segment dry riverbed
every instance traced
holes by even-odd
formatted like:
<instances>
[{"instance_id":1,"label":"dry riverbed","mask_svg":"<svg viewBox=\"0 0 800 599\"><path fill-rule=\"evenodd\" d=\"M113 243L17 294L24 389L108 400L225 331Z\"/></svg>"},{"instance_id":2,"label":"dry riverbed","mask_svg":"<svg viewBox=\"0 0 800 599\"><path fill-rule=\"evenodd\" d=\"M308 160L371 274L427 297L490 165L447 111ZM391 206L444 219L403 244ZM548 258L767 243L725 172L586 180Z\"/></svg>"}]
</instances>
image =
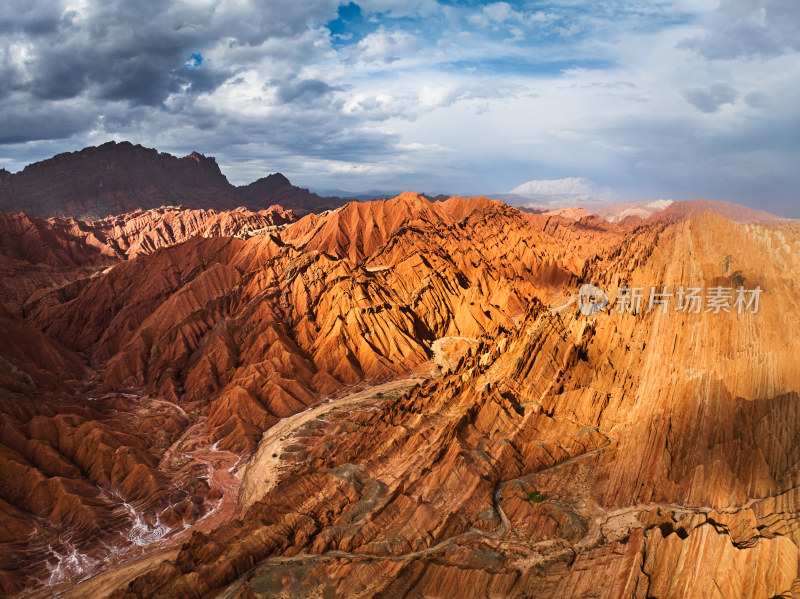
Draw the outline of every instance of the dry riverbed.
<instances>
[{"instance_id":1,"label":"dry riverbed","mask_svg":"<svg viewBox=\"0 0 800 599\"><path fill-rule=\"evenodd\" d=\"M393 392L402 393L424 379L408 378L393 381L368 388L335 400L329 401L284 419L266 431L253 457L241 471L242 481L239 492L239 514L243 513L248 508L275 487L278 481L280 457L285 447L291 443L290 436L305 424L335 408L339 408L378 398L378 394L385 394Z\"/></svg>"}]
</instances>

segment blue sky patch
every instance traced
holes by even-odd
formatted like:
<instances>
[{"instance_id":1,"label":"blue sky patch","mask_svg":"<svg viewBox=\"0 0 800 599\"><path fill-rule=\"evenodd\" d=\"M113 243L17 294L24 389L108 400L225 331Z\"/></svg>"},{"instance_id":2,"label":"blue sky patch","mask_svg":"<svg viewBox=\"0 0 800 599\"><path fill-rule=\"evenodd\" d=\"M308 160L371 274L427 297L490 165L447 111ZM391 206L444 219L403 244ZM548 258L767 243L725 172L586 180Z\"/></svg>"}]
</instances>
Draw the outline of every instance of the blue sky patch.
<instances>
[{"instance_id":1,"label":"blue sky patch","mask_svg":"<svg viewBox=\"0 0 800 599\"><path fill-rule=\"evenodd\" d=\"M800 13L790 0L359 0L268 3L268 9L254 10L252 3L220 0L205 10L178 0L163 0L159 4L106 0L111 10L87 11L50 28L30 27L29 0L5 0L11 6L0 29L0 47L26 47L26 60L15 62L0 84L0 163L13 170L56 153L105 142L110 136L173 152L198 150L216 156L234 182L245 183L278 169L303 186L356 190L391 188L466 194L505 192L526 181L586 178L626 199L695 198L773 202L775 212L800 217L797 107L800 103ZM71 127L47 132L40 115L54 115ZM118 35L135 24L139 36Z\"/></svg>"},{"instance_id":2,"label":"blue sky patch","mask_svg":"<svg viewBox=\"0 0 800 599\"><path fill-rule=\"evenodd\" d=\"M334 46L340 46L359 41L365 35L378 28L377 23L366 21L359 5L352 2L345 5L340 5L337 10L338 18L329 22L327 26L330 31Z\"/></svg>"},{"instance_id":3,"label":"blue sky patch","mask_svg":"<svg viewBox=\"0 0 800 599\"><path fill-rule=\"evenodd\" d=\"M200 67L203 62L203 57L201 53L197 52L191 54L189 58L184 65L187 68L195 69Z\"/></svg>"}]
</instances>

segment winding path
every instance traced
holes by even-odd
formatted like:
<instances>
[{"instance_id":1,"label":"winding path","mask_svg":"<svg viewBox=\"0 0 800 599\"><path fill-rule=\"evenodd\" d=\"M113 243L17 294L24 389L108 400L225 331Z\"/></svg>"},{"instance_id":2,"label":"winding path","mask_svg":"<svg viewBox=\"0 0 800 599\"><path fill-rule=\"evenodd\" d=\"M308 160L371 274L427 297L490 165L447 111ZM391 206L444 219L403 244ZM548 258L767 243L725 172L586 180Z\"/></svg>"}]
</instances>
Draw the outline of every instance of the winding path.
<instances>
[{"instance_id":1,"label":"winding path","mask_svg":"<svg viewBox=\"0 0 800 599\"><path fill-rule=\"evenodd\" d=\"M243 513L256 501L263 497L274 488L278 481L280 457L285 447L291 443L290 436L306 423L324 414L332 409L355 404L376 398L379 393L403 392L422 380L418 377L396 380L365 389L340 398L326 402L284 419L265 432L254 455L241 472L242 483L239 492L239 514Z\"/></svg>"}]
</instances>

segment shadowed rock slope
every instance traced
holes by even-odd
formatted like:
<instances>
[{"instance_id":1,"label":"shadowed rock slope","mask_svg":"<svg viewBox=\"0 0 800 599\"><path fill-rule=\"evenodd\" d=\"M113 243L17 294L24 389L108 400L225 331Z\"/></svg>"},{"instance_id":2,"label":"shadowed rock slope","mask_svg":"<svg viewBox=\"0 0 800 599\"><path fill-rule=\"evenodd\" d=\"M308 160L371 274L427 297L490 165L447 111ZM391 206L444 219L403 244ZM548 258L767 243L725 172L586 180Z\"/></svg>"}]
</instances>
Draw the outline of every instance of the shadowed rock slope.
<instances>
[{"instance_id":1,"label":"shadowed rock slope","mask_svg":"<svg viewBox=\"0 0 800 599\"><path fill-rule=\"evenodd\" d=\"M763 292L758 313L654 311L634 315L610 310L586 317L572 306L555 314L534 297L517 323L496 319L476 333L481 339L453 369L396 399L376 398L368 405L331 411L295 433L284 452L277 487L265 491L242 516L210 534L196 534L171 558L113 593L115 598L152 597L633 597L638 598L799 596L800 413L796 273L800 271L800 230L795 226L742 226L709 214L674 224L650 226L625 237L612 252L588 260L583 275L615 296L621 286L760 286ZM251 494L264 483L245 474L243 484Z\"/></svg>"},{"instance_id":2,"label":"shadowed rock slope","mask_svg":"<svg viewBox=\"0 0 800 599\"><path fill-rule=\"evenodd\" d=\"M482 199L433 203L413 193L389 201L350 205L324 216L312 215L284 229L273 229L245 238L224 236L224 225L211 238L197 234L176 245L155 248L145 243L115 244L95 233L86 233L81 248L98 247L89 264L103 266L91 276L53 289L40 289L25 300L23 315L5 314L0 323L16 339L7 354L0 410L7 424L0 434L3 465L15 482L0 489L4 556L0 579L6 592L15 592L39 579L51 590L62 589L108 565L180 540L198 526L212 528L230 516L239 482L233 475L252 453L264 431L282 419L354 386L430 370L431 343L441 337L479 338L499 325L511 327L532 302L573 284L579 273L557 261L564 245L512 208ZM52 252L39 251L40 244L4 244L20 260L81 266L81 252L57 242ZM162 239L150 231L177 231L166 210L162 225L138 227L137 218L107 220L104 231L149 231L140 239ZM30 220L28 225L46 242L60 221ZM139 252L133 260L105 262L128 252ZM30 356L14 349L31 344Z\"/></svg>"},{"instance_id":3,"label":"shadowed rock slope","mask_svg":"<svg viewBox=\"0 0 800 599\"><path fill-rule=\"evenodd\" d=\"M233 186L222 173L215 159L196 152L181 158L127 142L111 142L95 147L89 147L77 152L65 153L30 165L16 174L0 169L0 212L24 211L40 217L67 216L78 218L103 218L111 214L121 214L141 209L147 210L164 205L182 205L194 209L234 210L242 204L253 210L262 210L276 204L303 212L314 212L339 206L344 202L338 198L324 198L291 184L281 173L275 173L242 187Z\"/></svg>"},{"instance_id":4,"label":"shadowed rock slope","mask_svg":"<svg viewBox=\"0 0 800 599\"><path fill-rule=\"evenodd\" d=\"M228 212L165 207L130 213L93 221L84 221L67 217L43 219L23 213L0 214L0 298L7 310L20 314L28 301L35 302L49 288L61 288L64 293L70 294L81 279L85 279L118 262L180 243L193 236L210 237L247 237L255 235L267 235L286 223L296 220L295 214L276 205L269 209L253 213L241 208Z\"/></svg>"}]
</instances>

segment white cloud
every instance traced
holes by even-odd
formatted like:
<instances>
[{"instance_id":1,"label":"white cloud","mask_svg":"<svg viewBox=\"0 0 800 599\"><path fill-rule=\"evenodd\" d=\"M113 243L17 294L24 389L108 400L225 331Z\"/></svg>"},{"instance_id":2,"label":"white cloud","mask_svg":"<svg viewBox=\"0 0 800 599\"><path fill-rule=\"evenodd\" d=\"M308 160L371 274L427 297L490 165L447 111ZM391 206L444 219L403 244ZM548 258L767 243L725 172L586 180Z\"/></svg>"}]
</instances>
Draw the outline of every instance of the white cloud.
<instances>
[{"instance_id":1,"label":"white cloud","mask_svg":"<svg viewBox=\"0 0 800 599\"><path fill-rule=\"evenodd\" d=\"M416 38L411 34L402 30L394 31L388 31L382 27L376 31L364 37L358 44L359 53L356 58L363 62L393 62L399 59L402 55L412 53L416 46Z\"/></svg>"},{"instance_id":2,"label":"white cloud","mask_svg":"<svg viewBox=\"0 0 800 599\"><path fill-rule=\"evenodd\" d=\"M489 27L490 21L487 15L483 13L475 13L467 16L467 21L473 25L480 27Z\"/></svg>"},{"instance_id":3,"label":"white cloud","mask_svg":"<svg viewBox=\"0 0 800 599\"><path fill-rule=\"evenodd\" d=\"M555 15L546 13L542 11L526 12L515 11L508 2L495 2L484 6L480 12L470 14L466 17L468 22L478 27L487 27L491 25L499 25L510 21L524 25L531 25L535 23L543 23L554 19Z\"/></svg>"},{"instance_id":4,"label":"white cloud","mask_svg":"<svg viewBox=\"0 0 800 599\"><path fill-rule=\"evenodd\" d=\"M589 179L569 177L555 180L530 180L511 189L509 193L527 198L535 205L547 205L553 207L562 207L576 205L604 204L620 198L610 187L602 187Z\"/></svg>"},{"instance_id":5,"label":"white cloud","mask_svg":"<svg viewBox=\"0 0 800 599\"><path fill-rule=\"evenodd\" d=\"M435 0L360 0L358 3L363 11L374 13L384 13L389 15L394 18L399 18L412 15L416 15L427 17L442 11L443 7Z\"/></svg>"},{"instance_id":6,"label":"white cloud","mask_svg":"<svg viewBox=\"0 0 800 599\"><path fill-rule=\"evenodd\" d=\"M520 14L510 8L512 7L507 2L497 2L484 6L483 12L491 21L500 23L514 16L518 16Z\"/></svg>"},{"instance_id":7,"label":"white cloud","mask_svg":"<svg viewBox=\"0 0 800 599\"><path fill-rule=\"evenodd\" d=\"M447 107L460 98L466 92L457 85L450 83L451 84L429 85L423 85L419 91L418 100L419 106L427 109L432 108Z\"/></svg>"},{"instance_id":8,"label":"white cloud","mask_svg":"<svg viewBox=\"0 0 800 599\"><path fill-rule=\"evenodd\" d=\"M458 192L493 193L533 176L550 182L578 174L610 186L626 199L653 197L739 199L775 194L795 203L800 180L795 161L800 148L798 22L799 3L776 0L719 0L643 0L627 3L556 1L535 12L516 3L496 2L483 7L438 4L433 0L365 0L359 3L366 25L331 34L325 24L337 18L337 0L282 3L275 0L215 0L155 4L69 0L69 5L10 0L0 6L0 151L0 159L24 162L116 137L175 152L197 150L218 156L220 163L296 173L299 183L367 189L388 184ZM194 52L204 57L197 69L182 68ZM131 34L131 21L141 25L138 37ZM577 193L595 197L599 190L590 188Z\"/></svg>"},{"instance_id":9,"label":"white cloud","mask_svg":"<svg viewBox=\"0 0 800 599\"><path fill-rule=\"evenodd\" d=\"M692 48L711 60L727 60L743 57L749 58L778 56L790 51L800 51L800 38L797 34L800 24L800 3L792 0L721 0L716 10L707 16L708 28L700 34L687 38L683 43L684 47Z\"/></svg>"}]
</instances>

